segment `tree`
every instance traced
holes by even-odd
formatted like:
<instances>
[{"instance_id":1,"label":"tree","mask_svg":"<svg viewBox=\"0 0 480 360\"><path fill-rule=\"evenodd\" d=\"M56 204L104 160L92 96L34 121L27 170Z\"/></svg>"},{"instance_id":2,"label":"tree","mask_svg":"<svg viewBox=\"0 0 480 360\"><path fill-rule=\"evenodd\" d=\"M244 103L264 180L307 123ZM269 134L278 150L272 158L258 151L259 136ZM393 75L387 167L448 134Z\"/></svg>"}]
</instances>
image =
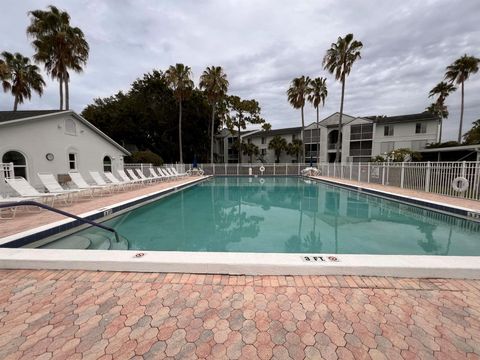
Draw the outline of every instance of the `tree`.
<instances>
[{"instance_id":1,"label":"tree","mask_svg":"<svg viewBox=\"0 0 480 360\"><path fill-rule=\"evenodd\" d=\"M29 12L31 22L27 29L27 34L33 38L32 44L35 50L34 58L36 62L43 63L47 72L54 79L58 79L59 83L60 105L62 111L65 98L65 109L69 110L69 84L70 78L69 69L78 72L82 72L89 55L89 46L81 29L70 25L70 15L54 6L49 6L47 11L37 10ZM65 89L65 95L63 91L63 86Z\"/></svg>"},{"instance_id":2,"label":"tree","mask_svg":"<svg viewBox=\"0 0 480 360\"><path fill-rule=\"evenodd\" d=\"M450 81L451 83L455 83L461 85L461 106L460 121L458 135L458 142L461 142L463 122L464 110L464 84L467 79L474 73L478 72L480 59L473 56L469 56L465 54L465 55L459 58L446 68L445 79Z\"/></svg>"},{"instance_id":3,"label":"tree","mask_svg":"<svg viewBox=\"0 0 480 360\"><path fill-rule=\"evenodd\" d=\"M194 84L191 78L192 76L191 68L182 64L177 63L175 66L170 66L166 73L165 72L167 82L174 93L175 97L177 100L179 108L178 126L179 128L179 162L183 163L182 135L182 102L189 97L192 91Z\"/></svg>"},{"instance_id":4,"label":"tree","mask_svg":"<svg viewBox=\"0 0 480 360\"><path fill-rule=\"evenodd\" d=\"M277 135L272 138L268 145L268 148L274 150L274 153L276 157L276 163L280 163L280 159L281 153L287 149L287 141L282 137Z\"/></svg>"},{"instance_id":5,"label":"tree","mask_svg":"<svg viewBox=\"0 0 480 360\"><path fill-rule=\"evenodd\" d=\"M215 115L217 104L222 98L224 98L227 92L229 84L227 77L221 66L212 66L206 68L206 69L201 76L199 85L200 89L203 89L212 108L210 137L211 142L210 155L210 162L213 163L214 142L215 132Z\"/></svg>"},{"instance_id":6,"label":"tree","mask_svg":"<svg viewBox=\"0 0 480 360\"><path fill-rule=\"evenodd\" d=\"M389 161L396 162L421 161L421 154L417 152L407 148L401 148L399 149L395 149L383 155L385 156L379 155L372 159L373 162L385 162Z\"/></svg>"},{"instance_id":7,"label":"tree","mask_svg":"<svg viewBox=\"0 0 480 360\"><path fill-rule=\"evenodd\" d=\"M480 144L480 119L479 119L474 122L473 123L473 127L467 132L463 135L465 145L466 144L471 145L476 144Z\"/></svg>"},{"instance_id":8,"label":"tree","mask_svg":"<svg viewBox=\"0 0 480 360\"><path fill-rule=\"evenodd\" d=\"M293 139L292 142L287 145L286 149L286 153L291 156L295 156L297 163L299 160L299 156L303 154L303 144L302 140L298 139Z\"/></svg>"},{"instance_id":9,"label":"tree","mask_svg":"<svg viewBox=\"0 0 480 360\"><path fill-rule=\"evenodd\" d=\"M258 102L254 99L248 100L242 100L239 96L228 96L227 101L228 112L226 115L226 125L230 132L237 132L237 147L240 147L241 141L241 130L245 130L248 124L265 124L265 120L260 115L261 109ZM238 163L241 163L241 149L238 148Z\"/></svg>"},{"instance_id":10,"label":"tree","mask_svg":"<svg viewBox=\"0 0 480 360\"><path fill-rule=\"evenodd\" d=\"M13 110L17 112L18 105L23 103L25 99L31 99L32 94L32 90L41 96L43 94L43 90L45 83L40 73L39 68L35 65L30 63L30 59L18 53L13 54L5 51L1 55L6 66L10 72L9 76L5 77L3 83L3 88L8 90L9 88L14 98L14 105ZM12 79L9 81L6 79L8 78Z\"/></svg>"},{"instance_id":11,"label":"tree","mask_svg":"<svg viewBox=\"0 0 480 360\"><path fill-rule=\"evenodd\" d=\"M321 163L320 162L320 144L319 121L319 105L324 106L326 98L328 94L326 83L326 78L319 77L312 80L310 84L310 89L308 97L308 101L313 105L316 110L316 127L318 139L317 146L317 164Z\"/></svg>"},{"instance_id":12,"label":"tree","mask_svg":"<svg viewBox=\"0 0 480 360\"><path fill-rule=\"evenodd\" d=\"M251 163L253 162L252 159L253 156L258 156L259 154L259 147L252 143L246 143L242 142L242 151L245 155L249 156L249 162Z\"/></svg>"},{"instance_id":13,"label":"tree","mask_svg":"<svg viewBox=\"0 0 480 360\"><path fill-rule=\"evenodd\" d=\"M427 108L427 112L428 111L438 116L440 120L439 141L441 142L443 126L443 119L448 118L448 110L445 104L445 100L449 95L449 94L453 92L457 89L453 84L442 81L435 86L429 93L429 97L438 96L437 100Z\"/></svg>"},{"instance_id":14,"label":"tree","mask_svg":"<svg viewBox=\"0 0 480 360\"><path fill-rule=\"evenodd\" d=\"M345 86L346 78L350 73L353 65L356 60L361 58L360 50L361 50L363 46L362 42L353 39L353 34L349 33L344 38L339 37L336 43L332 43L330 49L328 49L323 61L324 69L335 75L335 79L341 81L342 85L338 132L339 133L338 138L341 139L342 131L342 122L344 102ZM337 141L335 162L339 162L340 156L341 142Z\"/></svg>"},{"instance_id":15,"label":"tree","mask_svg":"<svg viewBox=\"0 0 480 360\"><path fill-rule=\"evenodd\" d=\"M10 70L5 62L5 61L0 59L0 82L2 83L2 87L4 92L8 92L10 89L11 85L9 81L11 78L11 74Z\"/></svg>"},{"instance_id":16,"label":"tree","mask_svg":"<svg viewBox=\"0 0 480 360\"><path fill-rule=\"evenodd\" d=\"M296 109L301 109L301 120L302 124L301 131L301 139L303 143L304 137L304 108L305 102L310 91L310 86L309 86L311 79L302 75L301 77L295 78L292 80L289 88L287 91L288 100L291 105Z\"/></svg>"}]
</instances>

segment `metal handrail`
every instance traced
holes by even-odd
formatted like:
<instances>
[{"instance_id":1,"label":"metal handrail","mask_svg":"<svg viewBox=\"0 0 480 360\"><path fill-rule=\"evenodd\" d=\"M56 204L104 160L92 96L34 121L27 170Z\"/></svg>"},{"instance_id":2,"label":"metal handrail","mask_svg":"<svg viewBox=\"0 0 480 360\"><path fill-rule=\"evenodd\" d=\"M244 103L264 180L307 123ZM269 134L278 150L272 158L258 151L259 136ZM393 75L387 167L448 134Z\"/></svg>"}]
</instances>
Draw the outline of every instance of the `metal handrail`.
<instances>
[{"instance_id":1,"label":"metal handrail","mask_svg":"<svg viewBox=\"0 0 480 360\"><path fill-rule=\"evenodd\" d=\"M119 236L116 230L107 226L103 225L87 219L82 218L78 216L52 207L44 204L33 201L29 201L25 201L13 202L0 204L0 209L5 208L23 206L33 206L38 207L69 217L77 220L83 223L89 224L96 227L103 229L110 232L114 233L116 242L120 242Z\"/></svg>"}]
</instances>

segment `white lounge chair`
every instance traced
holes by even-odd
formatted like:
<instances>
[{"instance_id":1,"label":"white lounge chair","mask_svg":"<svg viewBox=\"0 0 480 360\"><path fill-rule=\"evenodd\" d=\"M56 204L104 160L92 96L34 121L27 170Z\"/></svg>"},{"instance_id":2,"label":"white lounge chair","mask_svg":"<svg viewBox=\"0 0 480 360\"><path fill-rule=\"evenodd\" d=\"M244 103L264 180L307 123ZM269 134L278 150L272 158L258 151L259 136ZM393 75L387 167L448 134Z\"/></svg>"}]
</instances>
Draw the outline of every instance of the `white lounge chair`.
<instances>
[{"instance_id":1,"label":"white lounge chair","mask_svg":"<svg viewBox=\"0 0 480 360\"><path fill-rule=\"evenodd\" d=\"M94 195L96 190L101 191L100 195L104 194L106 192L104 191L110 192L112 192L111 191L108 186L91 185L87 183L81 174L77 172L70 172L69 175L72 181L78 189L87 190L91 191L91 195L93 196Z\"/></svg>"},{"instance_id":2,"label":"white lounge chair","mask_svg":"<svg viewBox=\"0 0 480 360\"><path fill-rule=\"evenodd\" d=\"M118 184L108 183L106 182L99 172L95 171L89 171L90 175L96 184L96 185L101 186L112 188L113 190L117 190L121 188L120 187Z\"/></svg>"},{"instance_id":3,"label":"white lounge chair","mask_svg":"<svg viewBox=\"0 0 480 360\"><path fill-rule=\"evenodd\" d=\"M141 169L135 169L135 171L138 177L144 181L148 183L152 183L154 179L153 179L150 177L146 177Z\"/></svg>"},{"instance_id":4,"label":"white lounge chair","mask_svg":"<svg viewBox=\"0 0 480 360\"><path fill-rule=\"evenodd\" d=\"M49 193L64 194L73 201L73 196L78 195L83 191L79 189L64 189L58 182L53 174L39 173L37 175L44 186Z\"/></svg>"},{"instance_id":5,"label":"white lounge chair","mask_svg":"<svg viewBox=\"0 0 480 360\"><path fill-rule=\"evenodd\" d=\"M117 171L122 180L127 183L134 185L143 185L143 181L139 179L135 180L131 179L126 173L125 170L119 170Z\"/></svg>"},{"instance_id":6,"label":"white lounge chair","mask_svg":"<svg viewBox=\"0 0 480 360\"><path fill-rule=\"evenodd\" d=\"M138 177L132 169L126 169L127 172L130 178L135 181L140 182L145 185L148 181L145 181L145 180Z\"/></svg>"},{"instance_id":7,"label":"white lounge chair","mask_svg":"<svg viewBox=\"0 0 480 360\"><path fill-rule=\"evenodd\" d=\"M130 181L121 181L114 176L111 172L105 172L104 174L108 181L109 181L113 184L115 184L121 188L126 189L127 186L133 186L134 184Z\"/></svg>"},{"instance_id":8,"label":"white lounge chair","mask_svg":"<svg viewBox=\"0 0 480 360\"><path fill-rule=\"evenodd\" d=\"M176 175L171 168L164 168L163 170L168 174L176 178L178 178L181 176Z\"/></svg>"},{"instance_id":9,"label":"white lounge chair","mask_svg":"<svg viewBox=\"0 0 480 360\"><path fill-rule=\"evenodd\" d=\"M164 181L165 179L164 177L160 176L155 172L154 168L149 168L150 175L150 179L151 178L154 180L160 181Z\"/></svg>"},{"instance_id":10,"label":"white lounge chair","mask_svg":"<svg viewBox=\"0 0 480 360\"><path fill-rule=\"evenodd\" d=\"M16 177L18 178L5 179L12 189L16 191L21 197L26 198L31 198L44 199L46 203L51 199L51 205L53 208L56 199L62 199L66 205L70 205L68 197L63 193L41 193L37 190L29 183L25 179L21 177Z\"/></svg>"},{"instance_id":11,"label":"white lounge chair","mask_svg":"<svg viewBox=\"0 0 480 360\"><path fill-rule=\"evenodd\" d=\"M0 220L9 220L14 218L16 214L18 207L18 206L13 205L13 206L6 208L0 208ZM31 197L14 197L4 198L0 193L0 204L7 204L12 203L14 204L23 201L35 201L39 198ZM5 216L5 212L9 214L9 216ZM29 205L27 208L28 209Z\"/></svg>"},{"instance_id":12,"label":"white lounge chair","mask_svg":"<svg viewBox=\"0 0 480 360\"><path fill-rule=\"evenodd\" d=\"M178 177L185 177L189 175L186 173L180 173L175 169L177 168L171 167L170 170L172 173Z\"/></svg>"},{"instance_id":13,"label":"white lounge chair","mask_svg":"<svg viewBox=\"0 0 480 360\"><path fill-rule=\"evenodd\" d=\"M164 169L160 168L157 168L157 170L161 176L162 176L168 180L169 179L175 179L176 177L176 176L169 173Z\"/></svg>"}]
</instances>

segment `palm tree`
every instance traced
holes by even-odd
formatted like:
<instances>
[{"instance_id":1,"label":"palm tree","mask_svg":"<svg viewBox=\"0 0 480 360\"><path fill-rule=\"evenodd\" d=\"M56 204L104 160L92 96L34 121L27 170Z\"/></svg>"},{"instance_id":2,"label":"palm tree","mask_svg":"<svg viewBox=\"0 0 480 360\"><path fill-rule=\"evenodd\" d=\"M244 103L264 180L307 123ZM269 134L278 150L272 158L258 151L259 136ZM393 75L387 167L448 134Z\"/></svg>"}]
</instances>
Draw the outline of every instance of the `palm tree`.
<instances>
[{"instance_id":1,"label":"palm tree","mask_svg":"<svg viewBox=\"0 0 480 360\"><path fill-rule=\"evenodd\" d=\"M9 81L11 79L11 75L10 70L7 65L4 61L0 59L0 82L2 83L2 87L4 91L5 92L9 91L11 85Z\"/></svg>"},{"instance_id":2,"label":"palm tree","mask_svg":"<svg viewBox=\"0 0 480 360\"><path fill-rule=\"evenodd\" d=\"M178 63L174 66L170 66L166 73L165 72L167 82L174 93L179 105L179 162L183 164L182 137L182 101L188 98L194 86L194 84L191 78L192 76L191 68L182 64Z\"/></svg>"},{"instance_id":3,"label":"palm tree","mask_svg":"<svg viewBox=\"0 0 480 360\"><path fill-rule=\"evenodd\" d=\"M312 103L312 104L316 110L316 127L318 139L317 146L317 166L320 161L320 145L319 122L319 106L321 103L322 107L325 103L325 100L328 94L326 83L326 78L319 77L312 80L310 84L310 89L308 97L308 101Z\"/></svg>"},{"instance_id":4,"label":"palm tree","mask_svg":"<svg viewBox=\"0 0 480 360\"><path fill-rule=\"evenodd\" d=\"M292 142L287 145L286 149L286 153L291 156L295 156L298 163L299 157L299 156L303 154L303 142L299 139L293 139Z\"/></svg>"},{"instance_id":5,"label":"palm tree","mask_svg":"<svg viewBox=\"0 0 480 360\"><path fill-rule=\"evenodd\" d=\"M10 89L12 94L15 97L13 111L17 111L18 105L24 102L25 98L31 99L32 91L33 90L41 96L43 94L43 90L45 83L40 73L40 69L35 65L30 63L30 59L18 53L13 54L5 51L1 55L5 64L10 71L9 77L11 82L5 79L3 85L3 89Z\"/></svg>"},{"instance_id":6,"label":"palm tree","mask_svg":"<svg viewBox=\"0 0 480 360\"><path fill-rule=\"evenodd\" d=\"M276 163L279 163L282 151L286 150L287 146L287 141L282 137L277 135L269 142L268 147L270 149L274 150L274 151L276 158Z\"/></svg>"},{"instance_id":7,"label":"palm tree","mask_svg":"<svg viewBox=\"0 0 480 360\"><path fill-rule=\"evenodd\" d=\"M330 49L328 49L323 61L324 69L335 75L335 80L340 80L342 84L342 88L340 110L338 132L338 139L341 139L342 129L342 123L344 99L345 85L346 78L349 74L355 61L361 57L360 51L363 46L362 42L353 39L353 34L347 34L344 38L340 37L338 38L336 43L332 43ZM336 146L336 153L335 162L340 161L340 153L341 141L339 140Z\"/></svg>"},{"instance_id":8,"label":"palm tree","mask_svg":"<svg viewBox=\"0 0 480 360\"><path fill-rule=\"evenodd\" d=\"M307 77L303 76L293 79L287 92L288 100L291 105L296 109L301 109L301 119L302 123L301 132L301 139L303 143L304 137L304 107L306 99L309 93L310 89L309 85L311 80L307 75Z\"/></svg>"},{"instance_id":9,"label":"palm tree","mask_svg":"<svg viewBox=\"0 0 480 360\"><path fill-rule=\"evenodd\" d=\"M210 158L210 162L213 163L214 144L215 128L215 115L217 103L224 97L227 92L229 84L227 77L223 70L221 66L212 66L206 68L200 78L199 88L203 89L212 108L211 125L211 141Z\"/></svg>"},{"instance_id":10,"label":"palm tree","mask_svg":"<svg viewBox=\"0 0 480 360\"><path fill-rule=\"evenodd\" d=\"M27 34L34 38L32 44L36 52L34 58L36 62L43 63L47 72L54 79L59 79L60 108L62 111L65 97L65 109L69 110L69 83L70 79L69 70L77 72L82 72L88 58L89 52L89 46L81 29L70 26L70 17L68 13L60 10L54 6L49 6L47 11L40 10L30 11L31 22L27 29ZM65 96L62 88L65 87Z\"/></svg>"},{"instance_id":11,"label":"palm tree","mask_svg":"<svg viewBox=\"0 0 480 360\"><path fill-rule=\"evenodd\" d=\"M443 119L448 117L448 112L447 108L445 104L445 100L449 95L449 94L453 92L457 89L453 84L442 81L435 86L429 93L429 97L439 96L436 101L436 106L432 105L426 110L437 115L440 119L439 142L441 142L442 134L443 123Z\"/></svg>"},{"instance_id":12,"label":"palm tree","mask_svg":"<svg viewBox=\"0 0 480 360\"><path fill-rule=\"evenodd\" d=\"M478 72L480 59L473 56L469 56L465 54L465 55L456 60L453 64L447 66L445 75L445 79L453 83L461 84L461 108L459 129L458 136L458 142L461 143L463 121L464 109L464 84L467 79L474 73Z\"/></svg>"}]
</instances>

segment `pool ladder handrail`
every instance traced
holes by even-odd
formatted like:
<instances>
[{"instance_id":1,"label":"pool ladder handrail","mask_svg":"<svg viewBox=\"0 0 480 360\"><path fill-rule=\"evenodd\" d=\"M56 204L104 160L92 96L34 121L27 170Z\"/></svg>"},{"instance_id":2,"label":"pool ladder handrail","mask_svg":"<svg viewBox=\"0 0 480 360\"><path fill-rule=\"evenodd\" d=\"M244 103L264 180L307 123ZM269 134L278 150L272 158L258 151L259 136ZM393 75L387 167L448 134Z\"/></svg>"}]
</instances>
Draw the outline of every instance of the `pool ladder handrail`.
<instances>
[{"instance_id":1,"label":"pool ladder handrail","mask_svg":"<svg viewBox=\"0 0 480 360\"><path fill-rule=\"evenodd\" d=\"M120 242L120 238L116 230L112 228L98 223L91 220L86 219L62 210L57 209L45 204L34 201L26 200L22 201L7 203L0 204L0 208L9 208L21 206L33 206L45 209L49 211L53 212L72 218L81 222L87 224L97 227L110 232L114 233L116 242Z\"/></svg>"}]
</instances>

